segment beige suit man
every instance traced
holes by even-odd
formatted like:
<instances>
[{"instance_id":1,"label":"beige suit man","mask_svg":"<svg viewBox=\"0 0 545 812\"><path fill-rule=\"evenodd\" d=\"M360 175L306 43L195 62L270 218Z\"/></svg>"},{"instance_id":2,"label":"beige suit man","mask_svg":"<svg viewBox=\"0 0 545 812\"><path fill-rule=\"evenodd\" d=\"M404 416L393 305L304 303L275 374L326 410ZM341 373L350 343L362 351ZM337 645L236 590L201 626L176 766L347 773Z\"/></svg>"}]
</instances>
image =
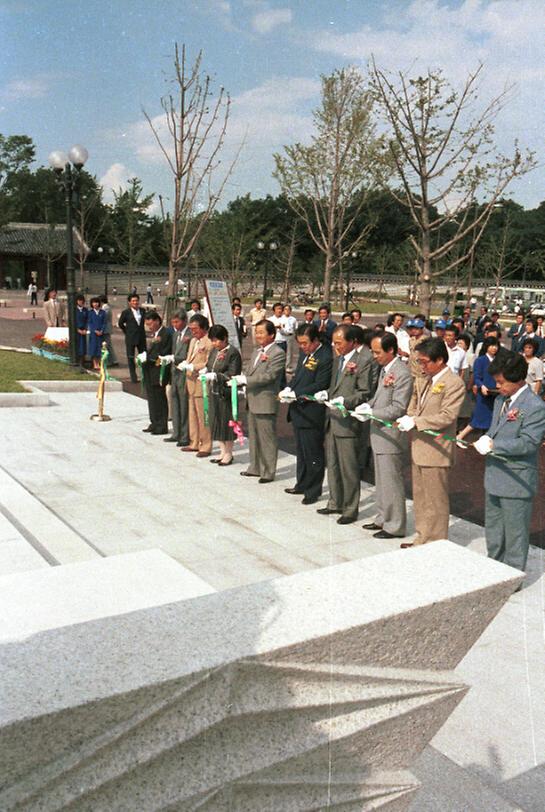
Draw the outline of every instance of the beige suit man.
<instances>
[{"instance_id":1,"label":"beige suit man","mask_svg":"<svg viewBox=\"0 0 545 812\"><path fill-rule=\"evenodd\" d=\"M456 422L465 397L465 383L447 367L448 352L443 339L430 338L418 345L419 362L427 377L422 379L416 378L414 391L406 415L399 419L398 426L401 431L408 431L415 427L411 451L414 517L416 534L411 543L402 543L401 547L424 544L436 540L448 538L448 530L450 509L449 502L449 470L454 463L455 443L421 433L425 430L437 431L452 437L456 437Z\"/></svg>"},{"instance_id":2,"label":"beige suit man","mask_svg":"<svg viewBox=\"0 0 545 812\"><path fill-rule=\"evenodd\" d=\"M46 323L46 327L64 327L66 324L66 311L65 304L57 299L57 291L50 291L48 299L44 303L44 318Z\"/></svg>"},{"instance_id":3,"label":"beige suit man","mask_svg":"<svg viewBox=\"0 0 545 812\"><path fill-rule=\"evenodd\" d=\"M186 386L188 398L190 446L182 448L182 451L196 451L198 457L206 457L210 455L212 448L212 440L210 427L205 425L204 407L202 386L199 377L199 372L206 367L212 344L208 336L208 320L203 316L198 314L190 319L189 326L193 337L190 342L186 360L181 363L186 372Z\"/></svg>"}]
</instances>

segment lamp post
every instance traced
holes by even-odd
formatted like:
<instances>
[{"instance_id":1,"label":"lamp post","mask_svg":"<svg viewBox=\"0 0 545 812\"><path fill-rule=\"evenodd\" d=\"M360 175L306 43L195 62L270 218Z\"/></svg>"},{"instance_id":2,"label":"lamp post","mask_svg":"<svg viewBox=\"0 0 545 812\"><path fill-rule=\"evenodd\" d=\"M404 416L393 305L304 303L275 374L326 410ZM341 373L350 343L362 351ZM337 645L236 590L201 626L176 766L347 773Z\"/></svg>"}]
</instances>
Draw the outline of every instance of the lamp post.
<instances>
[{"instance_id":1,"label":"lamp post","mask_svg":"<svg viewBox=\"0 0 545 812\"><path fill-rule=\"evenodd\" d=\"M349 307L350 297L350 291L351 279L352 267L359 255L357 251L347 252L349 251L343 253L343 257L348 258L347 269L347 276L345 302L345 311L348 311Z\"/></svg>"},{"instance_id":2,"label":"lamp post","mask_svg":"<svg viewBox=\"0 0 545 812\"><path fill-rule=\"evenodd\" d=\"M265 258L264 269L264 273L263 302L263 307L266 311L268 280L268 272L271 253L277 250L278 246L277 242L272 241L267 245L262 241L257 241L257 249L260 251L267 251Z\"/></svg>"},{"instance_id":3,"label":"lamp post","mask_svg":"<svg viewBox=\"0 0 545 812\"><path fill-rule=\"evenodd\" d=\"M108 295L108 283L109 263L112 259L115 253L115 249L111 247L105 250L102 246L97 247L97 252L99 255L101 261L105 260L104 283L104 296L107 297ZM108 257L104 256L107 252Z\"/></svg>"},{"instance_id":4,"label":"lamp post","mask_svg":"<svg viewBox=\"0 0 545 812\"><path fill-rule=\"evenodd\" d=\"M77 191L77 183L79 174L88 158L88 151L82 145L74 145L67 154L58 150L52 152L49 156L49 163L56 173L65 193L66 209L66 226L67 248L66 273L67 283L67 299L69 332L70 364L78 366L77 351L77 338L75 322L75 273L73 261L73 208L74 197Z\"/></svg>"}]
</instances>

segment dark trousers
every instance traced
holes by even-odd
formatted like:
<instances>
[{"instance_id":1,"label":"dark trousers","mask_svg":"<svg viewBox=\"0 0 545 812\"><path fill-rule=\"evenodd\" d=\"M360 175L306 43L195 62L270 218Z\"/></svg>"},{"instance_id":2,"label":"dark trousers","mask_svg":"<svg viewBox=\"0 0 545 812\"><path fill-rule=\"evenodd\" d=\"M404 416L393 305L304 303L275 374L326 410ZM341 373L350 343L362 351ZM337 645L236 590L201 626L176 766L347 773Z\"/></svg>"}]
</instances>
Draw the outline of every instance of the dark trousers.
<instances>
[{"instance_id":1,"label":"dark trousers","mask_svg":"<svg viewBox=\"0 0 545 812\"><path fill-rule=\"evenodd\" d=\"M188 396L185 381L185 373L178 370L174 369L172 373L171 403L172 407L172 436L183 445L189 445L189 409Z\"/></svg>"},{"instance_id":2,"label":"dark trousers","mask_svg":"<svg viewBox=\"0 0 545 812\"><path fill-rule=\"evenodd\" d=\"M132 382L137 382L138 380L136 372L135 354L136 350L138 353L143 352L146 348L145 340L140 343L126 341L126 346L128 365L130 376Z\"/></svg>"},{"instance_id":3,"label":"dark trousers","mask_svg":"<svg viewBox=\"0 0 545 812\"><path fill-rule=\"evenodd\" d=\"M294 431L296 443L296 489L303 491L306 498L315 499L321 495L325 469L324 431L316 428L302 428Z\"/></svg>"},{"instance_id":4,"label":"dark trousers","mask_svg":"<svg viewBox=\"0 0 545 812\"><path fill-rule=\"evenodd\" d=\"M31 303L30 301L31 306L35 305L37 306L38 304L37 293L35 292L31 292Z\"/></svg>"},{"instance_id":5,"label":"dark trousers","mask_svg":"<svg viewBox=\"0 0 545 812\"><path fill-rule=\"evenodd\" d=\"M159 384L150 383L145 378L145 386L147 395L150 423L154 432L168 433L168 405L165 388Z\"/></svg>"}]
</instances>

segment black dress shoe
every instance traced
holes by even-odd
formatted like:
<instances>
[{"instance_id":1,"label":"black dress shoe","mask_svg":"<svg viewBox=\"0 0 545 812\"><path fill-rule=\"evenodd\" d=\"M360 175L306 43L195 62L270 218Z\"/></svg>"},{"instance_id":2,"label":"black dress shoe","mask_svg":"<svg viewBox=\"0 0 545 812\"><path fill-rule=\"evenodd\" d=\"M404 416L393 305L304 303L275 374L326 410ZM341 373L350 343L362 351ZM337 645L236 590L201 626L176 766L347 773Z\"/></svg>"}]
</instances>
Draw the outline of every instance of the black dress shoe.
<instances>
[{"instance_id":1,"label":"black dress shoe","mask_svg":"<svg viewBox=\"0 0 545 812\"><path fill-rule=\"evenodd\" d=\"M154 435L163 435L168 434L168 430L160 431L162 430L153 430L150 432Z\"/></svg>"},{"instance_id":2,"label":"black dress shoe","mask_svg":"<svg viewBox=\"0 0 545 812\"><path fill-rule=\"evenodd\" d=\"M176 447L183 447L187 444L178 441L176 444Z\"/></svg>"},{"instance_id":3,"label":"black dress shoe","mask_svg":"<svg viewBox=\"0 0 545 812\"><path fill-rule=\"evenodd\" d=\"M372 522L367 524L362 525L362 529L369 530L382 530L382 526L376 524L376 523Z\"/></svg>"},{"instance_id":4,"label":"black dress shoe","mask_svg":"<svg viewBox=\"0 0 545 812\"><path fill-rule=\"evenodd\" d=\"M324 508L318 509L316 512L321 515L327 515L341 513L339 512L341 511L337 510L330 509L326 507Z\"/></svg>"},{"instance_id":5,"label":"black dress shoe","mask_svg":"<svg viewBox=\"0 0 545 812\"><path fill-rule=\"evenodd\" d=\"M275 480L268 478L260 477L258 481L260 484L264 484L273 482Z\"/></svg>"},{"instance_id":6,"label":"black dress shoe","mask_svg":"<svg viewBox=\"0 0 545 812\"><path fill-rule=\"evenodd\" d=\"M246 477L259 477L259 474L253 473L247 471L244 471L240 472L240 475Z\"/></svg>"},{"instance_id":7,"label":"black dress shoe","mask_svg":"<svg viewBox=\"0 0 545 812\"><path fill-rule=\"evenodd\" d=\"M177 438L173 437L168 437L163 440L165 442L174 442L178 443Z\"/></svg>"},{"instance_id":8,"label":"black dress shoe","mask_svg":"<svg viewBox=\"0 0 545 812\"><path fill-rule=\"evenodd\" d=\"M307 505L313 504L317 502L318 501L318 497L307 497L305 496L302 501L302 504Z\"/></svg>"},{"instance_id":9,"label":"black dress shoe","mask_svg":"<svg viewBox=\"0 0 545 812\"><path fill-rule=\"evenodd\" d=\"M299 495L304 493L304 491L300 490L295 487L291 488L286 488L285 487L284 492L288 494L299 494Z\"/></svg>"},{"instance_id":10,"label":"black dress shoe","mask_svg":"<svg viewBox=\"0 0 545 812\"><path fill-rule=\"evenodd\" d=\"M148 433L152 433L153 431L153 429L151 425L144 429L142 429L142 432Z\"/></svg>"},{"instance_id":11,"label":"black dress shoe","mask_svg":"<svg viewBox=\"0 0 545 812\"><path fill-rule=\"evenodd\" d=\"M373 536L374 538L383 539L403 538L405 536L401 535L392 534L382 529L378 532L374 533Z\"/></svg>"},{"instance_id":12,"label":"black dress shoe","mask_svg":"<svg viewBox=\"0 0 545 812\"><path fill-rule=\"evenodd\" d=\"M219 467L224 467L233 464L233 459L232 457L229 461L225 462L221 461L218 463Z\"/></svg>"},{"instance_id":13,"label":"black dress shoe","mask_svg":"<svg viewBox=\"0 0 545 812\"><path fill-rule=\"evenodd\" d=\"M337 524L341 525L345 525L353 523L357 521L357 517L341 516L337 520Z\"/></svg>"},{"instance_id":14,"label":"black dress shoe","mask_svg":"<svg viewBox=\"0 0 545 812\"><path fill-rule=\"evenodd\" d=\"M214 458L209 460L209 462L213 464L218 464L221 462L221 458Z\"/></svg>"}]
</instances>

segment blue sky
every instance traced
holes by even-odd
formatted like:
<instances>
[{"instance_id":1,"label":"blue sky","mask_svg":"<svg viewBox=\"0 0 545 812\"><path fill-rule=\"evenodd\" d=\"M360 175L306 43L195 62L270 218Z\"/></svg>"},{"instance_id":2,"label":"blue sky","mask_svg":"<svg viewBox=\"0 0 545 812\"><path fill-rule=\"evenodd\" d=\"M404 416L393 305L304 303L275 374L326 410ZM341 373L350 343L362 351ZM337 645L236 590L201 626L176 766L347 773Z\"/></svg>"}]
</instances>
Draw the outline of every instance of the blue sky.
<instances>
[{"instance_id":1,"label":"blue sky","mask_svg":"<svg viewBox=\"0 0 545 812\"><path fill-rule=\"evenodd\" d=\"M49 151L82 142L90 150L89 170L103 182L107 196L134 175L143 179L145 191L171 196L170 176L141 112L143 107L160 125L160 98L169 88L164 79L171 74L174 42L185 43L191 55L203 48L205 69L230 91L233 103L225 157L227 162L244 140L243 152L226 191L226 198L251 192L254 197L279 191L272 177L272 153L295 140L307 140L312 131L311 110L319 103L319 75L347 64L364 67L372 53L384 69L420 71L441 66L455 86L482 60L485 64L483 100L514 82L510 101L497 123L497 143L503 151L511 151L515 139L535 150L541 163L545 163L544 134L545 40L545 4L544 0L259 0L69 0L0 0L0 133L25 133L35 139L38 163L46 163ZM544 165L511 189L513 198L530 208L545 199L545 169Z\"/></svg>"}]
</instances>

